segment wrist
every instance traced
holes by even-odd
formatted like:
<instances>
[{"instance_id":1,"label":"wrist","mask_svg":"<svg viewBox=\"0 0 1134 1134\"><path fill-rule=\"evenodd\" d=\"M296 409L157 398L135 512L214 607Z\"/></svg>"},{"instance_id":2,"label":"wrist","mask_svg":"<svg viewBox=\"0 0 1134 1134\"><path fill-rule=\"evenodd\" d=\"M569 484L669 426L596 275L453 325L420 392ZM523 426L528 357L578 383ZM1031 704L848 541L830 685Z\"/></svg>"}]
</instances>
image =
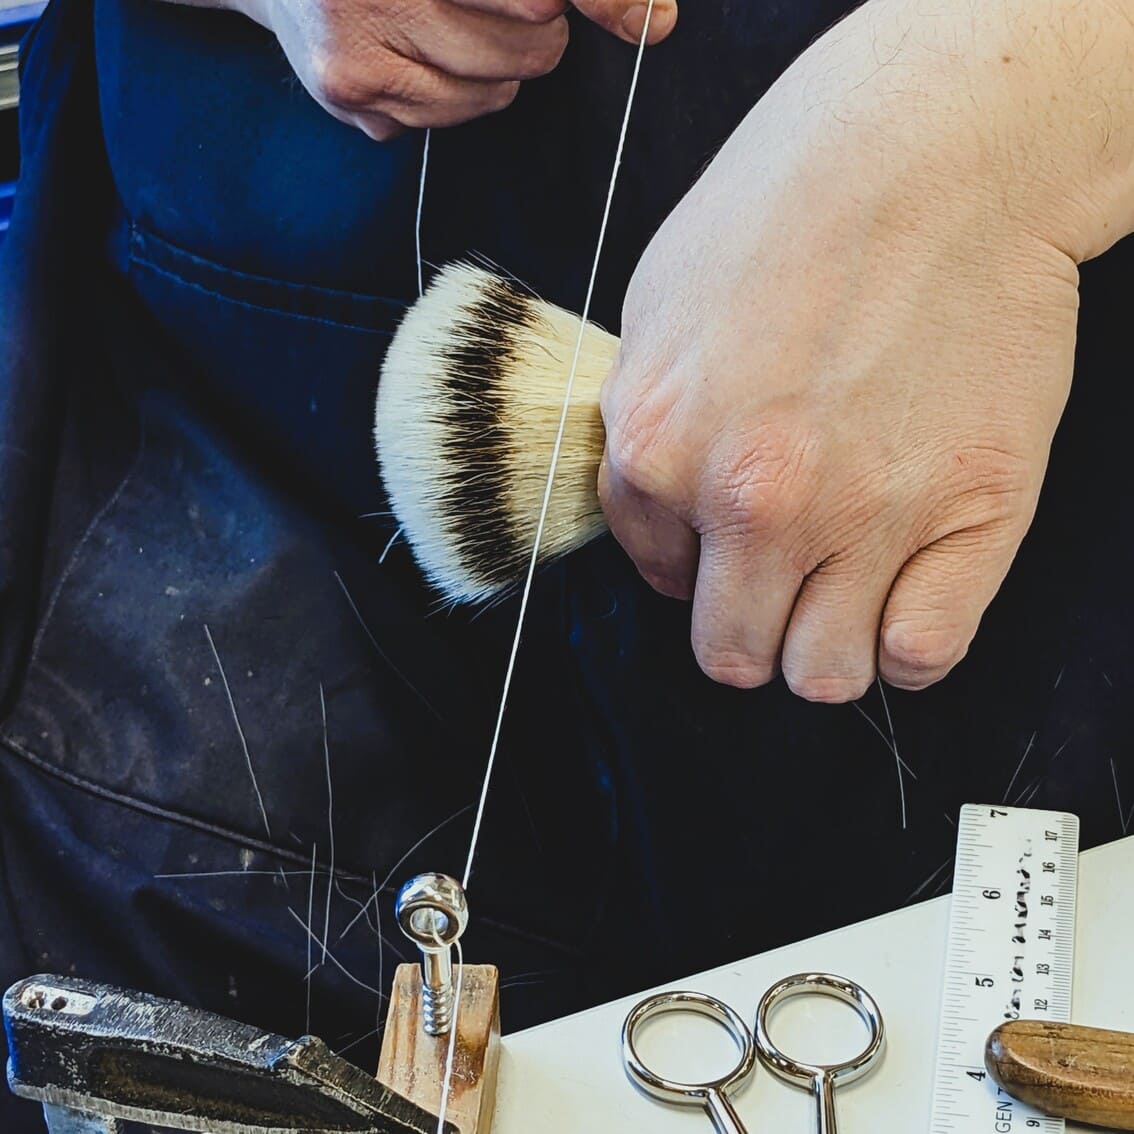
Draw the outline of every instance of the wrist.
<instances>
[{"instance_id":1,"label":"wrist","mask_svg":"<svg viewBox=\"0 0 1134 1134\"><path fill-rule=\"evenodd\" d=\"M977 74L1000 71L1000 86L989 76L992 111L1001 113L1006 165L1014 165L1013 189L1030 204L1032 227L1079 263L1099 254L1134 229L1134 15L1134 6L1119 0L1057 0L1044 8L1024 0L1008 0L1002 13L984 16L988 44L976 61Z\"/></svg>"},{"instance_id":2,"label":"wrist","mask_svg":"<svg viewBox=\"0 0 1134 1134\"><path fill-rule=\"evenodd\" d=\"M1134 230L1134 4L1128 0L1051 0L1040 7L1031 0L998 0L997 4L975 5L968 0L869 0L800 59L798 67L814 53L806 85L811 111L836 122L826 128L859 131L865 147L898 178L908 171L935 200L954 188L995 197L1002 216L1082 263Z\"/></svg>"}]
</instances>

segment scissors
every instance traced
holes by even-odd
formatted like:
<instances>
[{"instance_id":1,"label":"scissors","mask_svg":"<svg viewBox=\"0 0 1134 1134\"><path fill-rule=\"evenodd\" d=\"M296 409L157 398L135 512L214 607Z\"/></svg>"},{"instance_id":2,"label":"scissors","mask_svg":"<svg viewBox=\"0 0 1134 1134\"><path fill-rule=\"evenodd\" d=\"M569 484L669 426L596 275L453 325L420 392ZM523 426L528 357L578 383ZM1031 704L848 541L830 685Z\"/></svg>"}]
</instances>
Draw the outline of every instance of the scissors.
<instances>
[{"instance_id":1,"label":"scissors","mask_svg":"<svg viewBox=\"0 0 1134 1134\"><path fill-rule=\"evenodd\" d=\"M707 1110L719 1134L748 1134L729 1098L729 1092L750 1077L758 1060L783 1079L809 1089L816 1103L816 1134L837 1134L834 1102L835 1086L852 1081L868 1072L884 1046L884 1025L877 1003L858 983L826 973L804 973L784 978L765 992L757 1009L755 1035L733 1008L716 998L700 992L674 991L654 995L638 1003L627 1016L622 1029L622 1058L631 1079L649 1095L666 1103L699 1106ZM645 1022L658 1016L677 1012L691 1012L707 1016L722 1024L738 1046L739 1058L733 1068L720 1078L699 1083L687 1083L668 1079L651 1070L639 1057L634 1040ZM860 1055L838 1064L808 1064L793 1059L781 1052L770 1038L767 1021L774 1008L787 998L804 994L828 995L854 1006L868 1028L869 1040Z\"/></svg>"}]
</instances>

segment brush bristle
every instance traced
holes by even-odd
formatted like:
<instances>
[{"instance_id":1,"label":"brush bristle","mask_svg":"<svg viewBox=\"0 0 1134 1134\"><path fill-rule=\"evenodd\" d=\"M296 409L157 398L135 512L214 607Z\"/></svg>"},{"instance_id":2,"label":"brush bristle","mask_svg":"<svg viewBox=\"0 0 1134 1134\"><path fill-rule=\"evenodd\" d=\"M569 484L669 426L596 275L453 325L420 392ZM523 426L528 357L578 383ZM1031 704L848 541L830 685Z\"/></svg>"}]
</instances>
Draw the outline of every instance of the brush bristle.
<instances>
[{"instance_id":1,"label":"brush bristle","mask_svg":"<svg viewBox=\"0 0 1134 1134\"><path fill-rule=\"evenodd\" d=\"M579 317L526 293L504 278L473 265L458 263L445 268L407 313L387 350L377 396L375 439L381 471L393 511L426 577L452 602L477 602L495 598L521 582L529 563L580 322ZM593 325L586 326L539 558L544 563L579 547L606 529L597 496L597 474L605 441L598 396L618 352L618 339Z\"/></svg>"}]
</instances>

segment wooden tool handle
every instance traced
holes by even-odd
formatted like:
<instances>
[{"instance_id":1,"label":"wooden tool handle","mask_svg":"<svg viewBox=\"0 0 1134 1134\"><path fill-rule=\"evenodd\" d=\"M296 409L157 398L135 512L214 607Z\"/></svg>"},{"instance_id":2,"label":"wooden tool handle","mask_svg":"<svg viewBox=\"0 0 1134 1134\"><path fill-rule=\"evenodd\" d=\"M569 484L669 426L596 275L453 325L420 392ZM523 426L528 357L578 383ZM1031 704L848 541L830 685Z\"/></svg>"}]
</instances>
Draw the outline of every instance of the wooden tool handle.
<instances>
[{"instance_id":1,"label":"wooden tool handle","mask_svg":"<svg viewBox=\"0 0 1134 1134\"><path fill-rule=\"evenodd\" d=\"M1051 1115L1117 1130L1134 1130L1134 1034L1042 1021L1014 1021L997 1027L987 1042L985 1057L988 1072L1010 1095Z\"/></svg>"}]
</instances>

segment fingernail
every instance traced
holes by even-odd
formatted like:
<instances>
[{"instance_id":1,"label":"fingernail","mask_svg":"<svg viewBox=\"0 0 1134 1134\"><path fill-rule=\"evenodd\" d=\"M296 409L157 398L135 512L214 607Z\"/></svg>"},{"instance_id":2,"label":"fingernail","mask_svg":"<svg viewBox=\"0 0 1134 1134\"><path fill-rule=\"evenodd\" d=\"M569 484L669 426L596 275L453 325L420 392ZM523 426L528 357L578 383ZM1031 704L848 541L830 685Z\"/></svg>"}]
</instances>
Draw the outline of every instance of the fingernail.
<instances>
[{"instance_id":1,"label":"fingernail","mask_svg":"<svg viewBox=\"0 0 1134 1134\"><path fill-rule=\"evenodd\" d=\"M650 19L650 29L647 42L655 43L671 29L675 12L672 7L656 4ZM639 4L627 10L623 17L622 24L623 30L627 37L635 41L640 41L649 8L644 4Z\"/></svg>"}]
</instances>

